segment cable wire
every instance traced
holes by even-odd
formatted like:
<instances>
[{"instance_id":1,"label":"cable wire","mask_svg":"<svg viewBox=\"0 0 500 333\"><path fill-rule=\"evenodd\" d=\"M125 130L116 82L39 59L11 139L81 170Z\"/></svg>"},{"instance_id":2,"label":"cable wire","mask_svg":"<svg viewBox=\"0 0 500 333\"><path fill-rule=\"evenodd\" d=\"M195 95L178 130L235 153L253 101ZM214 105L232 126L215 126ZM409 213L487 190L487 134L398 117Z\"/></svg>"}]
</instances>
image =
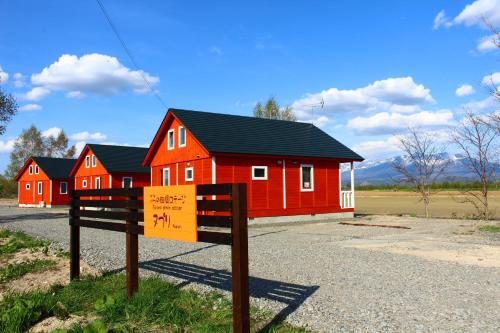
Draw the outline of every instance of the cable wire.
<instances>
[{"instance_id":1,"label":"cable wire","mask_svg":"<svg viewBox=\"0 0 500 333\"><path fill-rule=\"evenodd\" d=\"M137 63L131 52L127 46L125 42L119 33L102 3L101 0L96 0L98 4L108 23L127 54L135 68L140 73L142 78L150 90L166 110L168 108L166 104L156 90L154 90L151 84L147 78L144 72Z\"/></svg>"}]
</instances>

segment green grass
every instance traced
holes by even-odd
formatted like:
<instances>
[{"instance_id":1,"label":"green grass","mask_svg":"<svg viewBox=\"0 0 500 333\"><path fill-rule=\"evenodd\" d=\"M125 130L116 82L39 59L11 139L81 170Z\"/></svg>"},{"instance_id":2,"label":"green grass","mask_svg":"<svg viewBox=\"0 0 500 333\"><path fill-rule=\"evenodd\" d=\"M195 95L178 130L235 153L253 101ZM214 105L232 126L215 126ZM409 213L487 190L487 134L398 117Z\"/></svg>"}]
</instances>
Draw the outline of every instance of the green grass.
<instances>
[{"instance_id":1,"label":"green grass","mask_svg":"<svg viewBox=\"0 0 500 333\"><path fill-rule=\"evenodd\" d=\"M480 231L487 232L496 233L500 233L500 225L487 225L479 228Z\"/></svg>"},{"instance_id":2,"label":"green grass","mask_svg":"<svg viewBox=\"0 0 500 333\"><path fill-rule=\"evenodd\" d=\"M0 283L4 283L18 278L32 272L40 272L52 269L57 265L56 261L52 260L40 259L36 259L36 260L24 262L17 264L10 264L6 267L0 268Z\"/></svg>"},{"instance_id":3,"label":"green grass","mask_svg":"<svg viewBox=\"0 0 500 333\"><path fill-rule=\"evenodd\" d=\"M33 239L33 238L20 231L14 232L5 229L0 231L0 239L9 239L4 244L0 245L0 255L5 254L9 254L14 253L22 249L31 249L43 247L47 247L50 245L50 241Z\"/></svg>"},{"instance_id":4,"label":"green grass","mask_svg":"<svg viewBox=\"0 0 500 333\"><path fill-rule=\"evenodd\" d=\"M75 281L64 287L54 287L46 292L36 292L9 295L0 302L0 332L21 332L44 318L55 315L61 317L71 314L86 316L92 315L97 317L101 323L93 323L89 325L104 326L106 330L93 327L75 326L67 332L201 332L205 333L216 332L232 332L232 309L230 301L219 293L202 294L188 290L182 290L158 277L150 277L141 279L138 293L131 299L126 298L125 281L124 275L106 275L101 277L86 277L79 281ZM255 326L271 319L270 314L252 308L251 313L252 331L256 331ZM278 333L287 332L308 332L304 329L283 324L278 324L265 331Z\"/></svg>"}]
</instances>

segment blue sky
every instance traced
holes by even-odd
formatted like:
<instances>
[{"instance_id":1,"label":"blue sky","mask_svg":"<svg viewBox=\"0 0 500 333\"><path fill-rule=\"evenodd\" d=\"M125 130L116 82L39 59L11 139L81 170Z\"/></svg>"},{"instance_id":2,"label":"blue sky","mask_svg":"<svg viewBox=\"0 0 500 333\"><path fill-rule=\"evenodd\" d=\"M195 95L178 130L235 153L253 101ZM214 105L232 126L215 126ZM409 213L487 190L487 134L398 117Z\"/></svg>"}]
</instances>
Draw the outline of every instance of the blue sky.
<instances>
[{"instance_id":1,"label":"blue sky","mask_svg":"<svg viewBox=\"0 0 500 333\"><path fill-rule=\"evenodd\" d=\"M189 1L121 1L101 0L145 75L169 108L173 107L245 115L251 115L254 104L273 94L281 105L291 105L301 121L312 121L333 136L368 158L379 158L398 153L393 135L403 133L407 125L418 126L440 133L460 119L464 105L484 113L494 107L481 81L490 74L500 85L499 52L492 48L488 31L478 18L482 15L500 27L500 0L454 1L237 1L227 2ZM105 19L96 1L0 1L0 74L3 89L16 95L22 109L0 139L0 171L5 168L13 141L23 129L34 123L49 136L62 128L80 148L85 141L145 146L150 143L166 111L136 70ZM315 109L313 119L308 104L315 104L324 99L324 109Z\"/></svg>"}]
</instances>

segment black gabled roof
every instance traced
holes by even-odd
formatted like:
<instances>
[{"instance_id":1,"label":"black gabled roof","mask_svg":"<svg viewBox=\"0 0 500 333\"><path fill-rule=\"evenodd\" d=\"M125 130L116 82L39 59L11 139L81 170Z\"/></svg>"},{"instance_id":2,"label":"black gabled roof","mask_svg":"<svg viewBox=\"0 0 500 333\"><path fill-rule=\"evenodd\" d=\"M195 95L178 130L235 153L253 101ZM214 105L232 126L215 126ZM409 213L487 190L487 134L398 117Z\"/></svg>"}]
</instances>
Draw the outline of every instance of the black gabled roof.
<instances>
[{"instance_id":1,"label":"black gabled roof","mask_svg":"<svg viewBox=\"0 0 500 333\"><path fill-rule=\"evenodd\" d=\"M89 147L103 165L108 172L126 172L149 173L150 169L142 166L142 162L148 150L148 148L135 147L97 144L88 144L87 146Z\"/></svg>"},{"instance_id":2,"label":"black gabled roof","mask_svg":"<svg viewBox=\"0 0 500 333\"><path fill-rule=\"evenodd\" d=\"M31 157L34 161L49 178L54 179L59 179L70 178L70 173L77 159L62 158L44 157L35 157Z\"/></svg>"},{"instance_id":3,"label":"black gabled roof","mask_svg":"<svg viewBox=\"0 0 500 333\"><path fill-rule=\"evenodd\" d=\"M312 124L297 122L214 113L176 109L169 109L188 129L210 153L229 153L310 157L329 158L362 161L362 157Z\"/></svg>"}]
</instances>

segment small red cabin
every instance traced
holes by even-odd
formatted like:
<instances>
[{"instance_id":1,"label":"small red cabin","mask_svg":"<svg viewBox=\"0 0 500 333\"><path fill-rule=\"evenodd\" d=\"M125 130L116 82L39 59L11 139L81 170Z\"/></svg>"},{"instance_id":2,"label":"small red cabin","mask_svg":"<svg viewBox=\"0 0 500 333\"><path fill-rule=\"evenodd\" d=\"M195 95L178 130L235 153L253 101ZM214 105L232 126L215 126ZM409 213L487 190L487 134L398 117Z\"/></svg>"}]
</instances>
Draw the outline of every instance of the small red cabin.
<instances>
[{"instance_id":1,"label":"small red cabin","mask_svg":"<svg viewBox=\"0 0 500 333\"><path fill-rule=\"evenodd\" d=\"M59 205L65 205L69 204L69 194L73 187L73 182L69 174L75 163L76 159L57 158L45 157L30 157L21 169L15 179L18 183L18 203L20 207L35 207L44 206L49 207Z\"/></svg>"},{"instance_id":2,"label":"small red cabin","mask_svg":"<svg viewBox=\"0 0 500 333\"><path fill-rule=\"evenodd\" d=\"M129 188L136 187L150 186L150 174L149 169L141 165L143 159L147 152L147 148L124 146L93 144L87 144L82 151L69 175L74 178L74 186L76 190L87 189Z\"/></svg>"},{"instance_id":3,"label":"small red cabin","mask_svg":"<svg viewBox=\"0 0 500 333\"><path fill-rule=\"evenodd\" d=\"M169 109L152 143L142 165L151 167L151 185L210 184L236 182L247 182L248 217L253 218L267 217L266 219L279 221L353 216L354 206L353 175L352 166L354 161L362 161L363 158L315 126L305 123L203 112L174 109ZM351 191L341 191L341 180L340 163L351 163Z\"/></svg>"}]
</instances>

